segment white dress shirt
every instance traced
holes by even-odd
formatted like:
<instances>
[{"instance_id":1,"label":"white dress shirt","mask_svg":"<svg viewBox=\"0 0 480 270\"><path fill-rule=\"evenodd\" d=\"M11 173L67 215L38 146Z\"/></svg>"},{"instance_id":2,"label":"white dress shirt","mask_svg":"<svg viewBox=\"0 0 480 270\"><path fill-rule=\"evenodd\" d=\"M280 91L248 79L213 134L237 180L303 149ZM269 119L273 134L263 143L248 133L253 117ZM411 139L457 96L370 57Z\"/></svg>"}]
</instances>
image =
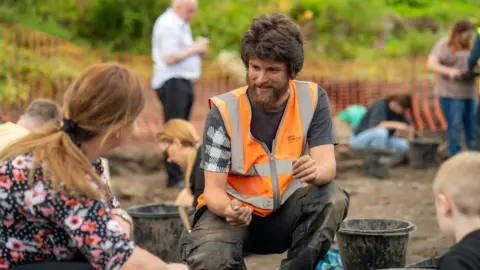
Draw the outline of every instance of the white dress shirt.
<instances>
[{"instance_id":1,"label":"white dress shirt","mask_svg":"<svg viewBox=\"0 0 480 270\"><path fill-rule=\"evenodd\" d=\"M198 79L201 73L201 57L197 54L191 55L180 61L174 64L168 65L162 60L166 56L171 55L189 48L194 44L190 26L170 8L158 17L153 27L152 44L152 58L154 63L153 74L151 82L152 89L158 89L168 80L172 78L181 78L189 80L194 80Z\"/></svg>"}]
</instances>

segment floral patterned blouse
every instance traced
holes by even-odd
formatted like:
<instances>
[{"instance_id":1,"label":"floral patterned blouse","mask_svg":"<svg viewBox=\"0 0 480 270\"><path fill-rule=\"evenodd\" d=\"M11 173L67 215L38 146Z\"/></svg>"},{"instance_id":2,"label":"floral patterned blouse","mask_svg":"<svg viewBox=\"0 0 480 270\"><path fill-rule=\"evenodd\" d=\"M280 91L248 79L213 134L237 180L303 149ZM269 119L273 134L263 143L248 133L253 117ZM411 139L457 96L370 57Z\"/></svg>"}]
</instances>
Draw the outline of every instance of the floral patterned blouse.
<instances>
[{"instance_id":1,"label":"floral patterned blouse","mask_svg":"<svg viewBox=\"0 0 480 270\"><path fill-rule=\"evenodd\" d=\"M27 181L32 163L32 154L24 154L8 160L0 165L0 268L10 268L23 264L46 261L65 261L72 260L79 251L88 260L95 269L119 269L127 260L135 248L135 244L127 238L126 234L120 224L112 218L111 209L120 205L114 198L111 202L70 197L67 193L54 191L43 181L43 173L41 168L35 169L31 185ZM102 180L107 183L106 178L103 173L103 165L100 158L92 164Z\"/></svg>"}]
</instances>

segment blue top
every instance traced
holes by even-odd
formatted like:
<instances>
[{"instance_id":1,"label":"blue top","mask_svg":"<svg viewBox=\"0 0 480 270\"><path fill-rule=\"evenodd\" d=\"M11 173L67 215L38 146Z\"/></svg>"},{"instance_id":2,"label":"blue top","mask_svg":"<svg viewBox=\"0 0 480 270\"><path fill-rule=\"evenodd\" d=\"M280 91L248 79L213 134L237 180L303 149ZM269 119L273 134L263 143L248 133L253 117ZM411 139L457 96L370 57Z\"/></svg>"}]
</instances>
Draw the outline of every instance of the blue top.
<instances>
[{"instance_id":1,"label":"blue top","mask_svg":"<svg viewBox=\"0 0 480 270\"><path fill-rule=\"evenodd\" d=\"M480 26L477 30L477 33L475 41L470 55L468 61L468 67L470 71L474 70L480 57Z\"/></svg>"}]
</instances>

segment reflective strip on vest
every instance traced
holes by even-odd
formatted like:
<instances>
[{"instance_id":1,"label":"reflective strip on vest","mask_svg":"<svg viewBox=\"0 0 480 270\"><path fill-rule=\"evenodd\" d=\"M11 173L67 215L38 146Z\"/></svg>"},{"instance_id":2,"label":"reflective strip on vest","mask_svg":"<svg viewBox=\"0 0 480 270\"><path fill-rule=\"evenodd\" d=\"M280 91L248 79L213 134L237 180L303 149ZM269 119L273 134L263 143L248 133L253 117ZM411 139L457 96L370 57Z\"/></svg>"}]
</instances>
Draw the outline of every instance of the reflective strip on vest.
<instances>
[{"instance_id":1,"label":"reflective strip on vest","mask_svg":"<svg viewBox=\"0 0 480 270\"><path fill-rule=\"evenodd\" d=\"M274 199L262 196L254 197L246 197L240 194L234 190L231 186L227 185L227 193L241 201L245 202L254 206L261 209L274 210ZM283 205L286 201L294 192L300 188L304 187L304 183L296 179L293 179L283 193L281 197L281 205Z\"/></svg>"},{"instance_id":2,"label":"reflective strip on vest","mask_svg":"<svg viewBox=\"0 0 480 270\"><path fill-rule=\"evenodd\" d=\"M245 172L244 163L244 156L240 114L239 102L236 95L230 92L217 96L217 98L225 103L229 115L231 126L231 173L243 175L258 175L262 177L272 176L272 170L270 162L254 164L252 168ZM312 105L312 99L317 97L312 97L308 82L304 81L295 81L296 92L298 100L303 131L303 144L302 154L307 153L307 144L306 140L308 131L315 109ZM227 185L227 193L240 200L259 208L263 209L274 210L274 199L262 196L254 197L245 197L234 190L231 186ZM293 179L283 193L280 200L282 205L298 188L304 187L304 183L296 179ZM277 174L292 174L292 162L295 160L275 160L275 164ZM318 89L315 87L314 95L318 95ZM241 98L248 98L244 94ZM227 119L223 119L225 124ZM225 117L221 112L222 118ZM211 100L215 103L215 99Z\"/></svg>"},{"instance_id":3,"label":"reflective strip on vest","mask_svg":"<svg viewBox=\"0 0 480 270\"><path fill-rule=\"evenodd\" d=\"M236 153L235 155L231 154L231 172L237 173L244 174L244 168L243 160L244 162L243 151L242 135L239 111L240 111L237 97L233 93L229 92L218 96L218 99L224 101L228 111L230 119L231 127L231 132L230 136L231 144L231 153ZM227 123L226 119L223 119L224 123ZM224 116L221 112L222 118L224 118ZM215 103L215 99L211 100Z\"/></svg>"},{"instance_id":4,"label":"reflective strip on vest","mask_svg":"<svg viewBox=\"0 0 480 270\"><path fill-rule=\"evenodd\" d=\"M303 129L304 139L303 145L304 149L302 151L303 155L307 152L306 143L307 135L315 110L315 108L311 106L311 100L318 96L318 89L319 88L315 87L314 96L312 98L309 87L309 82L303 81L296 81L296 88L300 107L301 120Z\"/></svg>"}]
</instances>

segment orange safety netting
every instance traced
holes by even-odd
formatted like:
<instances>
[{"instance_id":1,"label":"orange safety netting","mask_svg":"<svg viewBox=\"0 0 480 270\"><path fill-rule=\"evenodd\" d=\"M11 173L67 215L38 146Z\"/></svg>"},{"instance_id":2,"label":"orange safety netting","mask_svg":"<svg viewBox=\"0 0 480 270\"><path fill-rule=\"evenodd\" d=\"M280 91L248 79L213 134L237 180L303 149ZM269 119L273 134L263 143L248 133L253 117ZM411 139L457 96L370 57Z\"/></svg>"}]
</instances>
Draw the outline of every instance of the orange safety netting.
<instances>
[{"instance_id":1,"label":"orange safety netting","mask_svg":"<svg viewBox=\"0 0 480 270\"><path fill-rule=\"evenodd\" d=\"M48 97L61 102L62 94L75 77L89 65L102 62L114 61L130 66L144 78L146 86L149 86L152 67L152 62L149 56L108 53L72 43L20 25L10 25L0 24L0 115L9 120L16 120L31 100L40 97ZM426 130L434 131L446 129L446 123L439 106L438 99L432 94L436 79L426 68L426 58L360 61L306 61L299 79L314 81L325 89L329 97L334 115L352 104L367 106L375 99L394 93L414 93L414 108L411 115L417 128L421 131ZM241 86L244 82L222 63L204 60L201 77L195 84L195 100L191 121L202 131L205 117L208 111L208 98ZM154 136L161 128L163 119L161 107L155 92L147 87L147 93L151 96L139 120L138 139L154 140Z\"/></svg>"}]
</instances>

